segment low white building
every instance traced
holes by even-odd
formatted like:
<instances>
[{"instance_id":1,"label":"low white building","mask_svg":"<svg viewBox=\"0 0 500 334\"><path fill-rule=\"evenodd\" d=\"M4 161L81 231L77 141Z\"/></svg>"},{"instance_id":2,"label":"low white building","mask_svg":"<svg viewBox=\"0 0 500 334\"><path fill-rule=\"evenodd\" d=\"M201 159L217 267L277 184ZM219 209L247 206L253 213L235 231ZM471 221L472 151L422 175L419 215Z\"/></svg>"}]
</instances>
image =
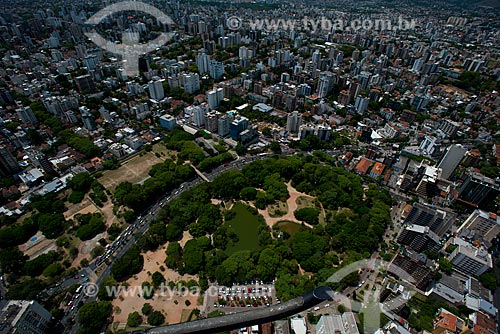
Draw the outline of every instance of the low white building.
<instances>
[{"instance_id":1,"label":"low white building","mask_svg":"<svg viewBox=\"0 0 500 334\"><path fill-rule=\"evenodd\" d=\"M307 328L306 323L304 318L292 318L291 321L291 325L292 331L296 334L306 334L307 332Z\"/></svg>"}]
</instances>

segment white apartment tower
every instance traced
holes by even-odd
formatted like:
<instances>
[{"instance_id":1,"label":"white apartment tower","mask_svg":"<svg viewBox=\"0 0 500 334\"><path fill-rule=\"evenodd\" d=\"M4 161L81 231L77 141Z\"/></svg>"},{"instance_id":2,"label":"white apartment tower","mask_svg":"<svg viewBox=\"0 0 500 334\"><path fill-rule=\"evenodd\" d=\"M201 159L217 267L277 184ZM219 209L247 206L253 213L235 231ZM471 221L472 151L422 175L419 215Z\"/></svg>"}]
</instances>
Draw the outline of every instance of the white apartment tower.
<instances>
[{"instance_id":1,"label":"white apartment tower","mask_svg":"<svg viewBox=\"0 0 500 334\"><path fill-rule=\"evenodd\" d=\"M209 109L216 109L224 98L224 89L222 88L215 88L212 90L207 92L206 95Z\"/></svg>"},{"instance_id":2,"label":"white apartment tower","mask_svg":"<svg viewBox=\"0 0 500 334\"><path fill-rule=\"evenodd\" d=\"M292 111L294 112L288 114L287 117L287 123L286 130L291 133L298 133L300 126L302 122L302 115L297 111Z\"/></svg>"},{"instance_id":3,"label":"white apartment tower","mask_svg":"<svg viewBox=\"0 0 500 334\"><path fill-rule=\"evenodd\" d=\"M183 75L184 85L184 91L189 94L193 94L198 91L200 90L199 75L196 73L188 73L190 74L185 74Z\"/></svg>"},{"instance_id":4,"label":"white apartment tower","mask_svg":"<svg viewBox=\"0 0 500 334\"><path fill-rule=\"evenodd\" d=\"M210 56L203 52L201 53L199 53L196 58L196 62L198 70L199 73L202 74L207 73L209 70L210 60Z\"/></svg>"},{"instance_id":5,"label":"white apartment tower","mask_svg":"<svg viewBox=\"0 0 500 334\"><path fill-rule=\"evenodd\" d=\"M161 101L165 96L164 93L163 84L163 80L158 80L156 81L150 81L148 84L149 93L151 98L157 101Z\"/></svg>"}]
</instances>

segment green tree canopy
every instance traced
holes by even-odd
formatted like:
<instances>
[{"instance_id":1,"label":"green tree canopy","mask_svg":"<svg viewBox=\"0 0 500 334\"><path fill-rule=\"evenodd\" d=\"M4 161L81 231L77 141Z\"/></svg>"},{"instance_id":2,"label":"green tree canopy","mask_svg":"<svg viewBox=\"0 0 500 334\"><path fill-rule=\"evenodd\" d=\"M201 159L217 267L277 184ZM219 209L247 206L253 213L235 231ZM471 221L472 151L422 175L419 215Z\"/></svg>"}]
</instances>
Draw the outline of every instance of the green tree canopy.
<instances>
[{"instance_id":1,"label":"green tree canopy","mask_svg":"<svg viewBox=\"0 0 500 334\"><path fill-rule=\"evenodd\" d=\"M161 284L166 282L165 277L160 272L156 271L156 272L152 274L152 282L154 287L158 288Z\"/></svg>"},{"instance_id":2,"label":"green tree canopy","mask_svg":"<svg viewBox=\"0 0 500 334\"><path fill-rule=\"evenodd\" d=\"M183 267L183 252L182 248L178 242L169 242L166 252L167 256L165 263L166 264L168 268L174 269L178 269Z\"/></svg>"},{"instance_id":3,"label":"green tree canopy","mask_svg":"<svg viewBox=\"0 0 500 334\"><path fill-rule=\"evenodd\" d=\"M265 248L260 254L258 261L257 269L258 277L262 280L269 282L275 279L277 271L281 264L280 254L270 248Z\"/></svg>"},{"instance_id":4,"label":"green tree canopy","mask_svg":"<svg viewBox=\"0 0 500 334\"><path fill-rule=\"evenodd\" d=\"M81 326L78 333L85 334L92 334L101 332L101 328L105 325L108 319L112 313L112 304L106 301L100 302L93 301L85 304L81 307L78 313L78 321Z\"/></svg>"},{"instance_id":5,"label":"green tree canopy","mask_svg":"<svg viewBox=\"0 0 500 334\"><path fill-rule=\"evenodd\" d=\"M10 285L7 294L7 299L14 300L32 300L37 299L39 293L46 288L46 283L39 279L33 278L35 279L30 279L24 280L19 283Z\"/></svg>"},{"instance_id":6,"label":"green tree canopy","mask_svg":"<svg viewBox=\"0 0 500 334\"><path fill-rule=\"evenodd\" d=\"M491 272L487 272L479 276L479 281L488 289L493 291L496 290L497 286L497 280L496 273L493 271L489 271Z\"/></svg>"},{"instance_id":7,"label":"green tree canopy","mask_svg":"<svg viewBox=\"0 0 500 334\"><path fill-rule=\"evenodd\" d=\"M297 220L305 222L311 225L315 225L319 223L319 216L320 210L316 208L306 207L307 208L302 208L295 211L294 215Z\"/></svg>"},{"instance_id":8,"label":"green tree canopy","mask_svg":"<svg viewBox=\"0 0 500 334\"><path fill-rule=\"evenodd\" d=\"M129 314L127 320L127 326L132 327L137 327L142 324L143 320L142 316L136 311L134 312Z\"/></svg>"},{"instance_id":9,"label":"green tree canopy","mask_svg":"<svg viewBox=\"0 0 500 334\"><path fill-rule=\"evenodd\" d=\"M204 254L202 248L198 244L197 240L189 240L185 245L183 251L183 260L186 272L190 274L196 274L204 268Z\"/></svg>"},{"instance_id":10,"label":"green tree canopy","mask_svg":"<svg viewBox=\"0 0 500 334\"><path fill-rule=\"evenodd\" d=\"M111 273L114 279L118 281L125 281L133 275L138 273L142 270L144 261L143 257L140 252L139 248L133 245L121 258L117 260L111 269Z\"/></svg>"},{"instance_id":11,"label":"green tree canopy","mask_svg":"<svg viewBox=\"0 0 500 334\"><path fill-rule=\"evenodd\" d=\"M40 231L43 233L46 238L50 239L54 239L61 235L65 228L65 220L63 214L46 214L44 213L37 216Z\"/></svg>"},{"instance_id":12,"label":"green tree canopy","mask_svg":"<svg viewBox=\"0 0 500 334\"><path fill-rule=\"evenodd\" d=\"M153 310L152 306L150 305L152 304L146 303L142 306L141 310L142 314L146 315L146 316L150 315Z\"/></svg>"},{"instance_id":13,"label":"green tree canopy","mask_svg":"<svg viewBox=\"0 0 500 334\"><path fill-rule=\"evenodd\" d=\"M165 320L165 316L159 311L153 311L148 317L148 323L153 326L160 326L164 324Z\"/></svg>"},{"instance_id":14,"label":"green tree canopy","mask_svg":"<svg viewBox=\"0 0 500 334\"><path fill-rule=\"evenodd\" d=\"M75 191L86 192L90 189L93 179L88 172L82 172L77 174L68 182L68 186Z\"/></svg>"},{"instance_id":15,"label":"green tree canopy","mask_svg":"<svg viewBox=\"0 0 500 334\"><path fill-rule=\"evenodd\" d=\"M242 189L240 193L240 197L244 200L248 201L255 200L257 195L257 190L253 187L246 187Z\"/></svg>"},{"instance_id":16,"label":"green tree canopy","mask_svg":"<svg viewBox=\"0 0 500 334\"><path fill-rule=\"evenodd\" d=\"M27 261L28 257L21 252L18 247L13 247L0 250L0 268L3 273L19 273L22 269Z\"/></svg>"}]
</instances>

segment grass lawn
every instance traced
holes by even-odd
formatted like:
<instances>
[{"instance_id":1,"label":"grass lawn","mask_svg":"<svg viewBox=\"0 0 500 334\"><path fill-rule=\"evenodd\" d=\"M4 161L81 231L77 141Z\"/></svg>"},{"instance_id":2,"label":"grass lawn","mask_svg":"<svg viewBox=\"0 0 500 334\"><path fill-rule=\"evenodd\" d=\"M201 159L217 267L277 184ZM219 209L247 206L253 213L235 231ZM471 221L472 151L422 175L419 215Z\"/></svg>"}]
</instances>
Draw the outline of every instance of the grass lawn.
<instances>
[{"instance_id":1,"label":"grass lawn","mask_svg":"<svg viewBox=\"0 0 500 334\"><path fill-rule=\"evenodd\" d=\"M309 197L303 196L301 196L296 199L297 209L300 209L308 207L317 208L321 210L321 207L317 201L317 200L318 199ZM319 218L319 224L324 225L326 224L325 219L325 215L321 212L320 211Z\"/></svg>"},{"instance_id":2,"label":"grass lawn","mask_svg":"<svg viewBox=\"0 0 500 334\"><path fill-rule=\"evenodd\" d=\"M316 199L314 198L303 196L299 196L296 200L297 205L297 209L300 209L308 207L316 207L315 202Z\"/></svg>"},{"instance_id":3,"label":"grass lawn","mask_svg":"<svg viewBox=\"0 0 500 334\"><path fill-rule=\"evenodd\" d=\"M157 142L159 143L154 144L152 148L152 153L157 154L155 153L159 153L162 157L162 159L171 158L173 158L177 156L177 152L172 150L168 150L165 145L161 142Z\"/></svg>"},{"instance_id":4,"label":"grass lawn","mask_svg":"<svg viewBox=\"0 0 500 334\"><path fill-rule=\"evenodd\" d=\"M231 210L236 214L234 218L224 223L233 230L239 236L239 241L236 243L228 245L225 252L229 255L238 251L247 250L253 250L258 248L258 227L260 224L256 216L255 216L249 211L243 203L236 202Z\"/></svg>"},{"instance_id":5,"label":"grass lawn","mask_svg":"<svg viewBox=\"0 0 500 334\"><path fill-rule=\"evenodd\" d=\"M283 232L287 232L288 234L292 235L299 232L307 231L309 229L308 228L297 223L289 221L284 220L278 222L273 226L273 230L279 230Z\"/></svg>"},{"instance_id":6,"label":"grass lawn","mask_svg":"<svg viewBox=\"0 0 500 334\"><path fill-rule=\"evenodd\" d=\"M287 202L283 202L279 201L276 203L268 206L268 208L269 216L273 218L281 217L288 213L288 207Z\"/></svg>"},{"instance_id":7,"label":"grass lawn","mask_svg":"<svg viewBox=\"0 0 500 334\"><path fill-rule=\"evenodd\" d=\"M193 310L187 309L183 309L182 312L181 319L180 323L190 321L190 316Z\"/></svg>"}]
</instances>

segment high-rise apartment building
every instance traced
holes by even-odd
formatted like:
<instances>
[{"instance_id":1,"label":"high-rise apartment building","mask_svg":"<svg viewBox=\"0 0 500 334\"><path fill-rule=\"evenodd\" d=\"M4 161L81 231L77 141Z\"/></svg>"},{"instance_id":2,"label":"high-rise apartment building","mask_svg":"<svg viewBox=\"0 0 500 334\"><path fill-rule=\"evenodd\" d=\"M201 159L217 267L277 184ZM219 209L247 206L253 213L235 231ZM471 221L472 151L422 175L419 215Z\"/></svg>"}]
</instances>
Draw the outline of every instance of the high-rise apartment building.
<instances>
[{"instance_id":1,"label":"high-rise apartment building","mask_svg":"<svg viewBox=\"0 0 500 334\"><path fill-rule=\"evenodd\" d=\"M230 133L230 129L232 120L230 116L226 114L225 114L218 118L218 135L222 137L226 137Z\"/></svg>"},{"instance_id":2,"label":"high-rise apartment building","mask_svg":"<svg viewBox=\"0 0 500 334\"><path fill-rule=\"evenodd\" d=\"M224 98L224 89L222 88L215 88L212 90L207 92L206 94L208 106L211 109L216 109Z\"/></svg>"},{"instance_id":3,"label":"high-rise apartment building","mask_svg":"<svg viewBox=\"0 0 500 334\"><path fill-rule=\"evenodd\" d=\"M302 123L302 115L297 111L293 111L293 112L288 114L287 117L287 121L286 130L291 133L298 133L299 131L300 126Z\"/></svg>"},{"instance_id":4,"label":"high-rise apartment building","mask_svg":"<svg viewBox=\"0 0 500 334\"><path fill-rule=\"evenodd\" d=\"M472 240L477 241L484 243L491 243L494 238L500 233L500 216L495 213L481 210L477 209L469 215L465 222L461 225L457 232L459 236L468 240Z\"/></svg>"},{"instance_id":5,"label":"high-rise apartment building","mask_svg":"<svg viewBox=\"0 0 500 334\"><path fill-rule=\"evenodd\" d=\"M316 334L345 334L344 326L341 315L323 315L319 320L316 326Z\"/></svg>"},{"instance_id":6,"label":"high-rise apartment building","mask_svg":"<svg viewBox=\"0 0 500 334\"><path fill-rule=\"evenodd\" d=\"M31 109L30 107L22 107L18 109L17 108L16 112L18 116L23 123L31 124L36 126L39 123L35 115Z\"/></svg>"},{"instance_id":7,"label":"high-rise apartment building","mask_svg":"<svg viewBox=\"0 0 500 334\"><path fill-rule=\"evenodd\" d=\"M217 132L219 119L221 115L222 114L217 111L213 110L206 114L205 126L206 130L210 131L211 132Z\"/></svg>"},{"instance_id":8,"label":"high-rise apartment building","mask_svg":"<svg viewBox=\"0 0 500 334\"><path fill-rule=\"evenodd\" d=\"M15 158L8 149L4 145L0 145L0 175L3 177L8 177L16 173L20 170L19 164L18 164L16 159Z\"/></svg>"},{"instance_id":9,"label":"high-rise apartment building","mask_svg":"<svg viewBox=\"0 0 500 334\"><path fill-rule=\"evenodd\" d=\"M82 121L86 129L89 129L87 130L92 131L96 129L96 125L94 117L88 108L84 106L83 106L79 108L79 109L81 116Z\"/></svg>"},{"instance_id":10,"label":"high-rise apartment building","mask_svg":"<svg viewBox=\"0 0 500 334\"><path fill-rule=\"evenodd\" d=\"M184 91L189 94L193 94L198 91L200 90L199 75L196 73L191 73L183 75Z\"/></svg>"},{"instance_id":11,"label":"high-rise apartment building","mask_svg":"<svg viewBox=\"0 0 500 334\"><path fill-rule=\"evenodd\" d=\"M207 109L206 104L204 105L197 106L193 108L193 121L196 125L196 126L200 127L204 125L205 125L205 117L207 113L208 110Z\"/></svg>"},{"instance_id":12,"label":"high-rise apartment building","mask_svg":"<svg viewBox=\"0 0 500 334\"><path fill-rule=\"evenodd\" d=\"M323 98L327 96L332 90L334 82L334 74L331 72L324 72L320 74L317 94L319 98Z\"/></svg>"},{"instance_id":13,"label":"high-rise apartment building","mask_svg":"<svg viewBox=\"0 0 500 334\"><path fill-rule=\"evenodd\" d=\"M363 114L367 111L369 103L369 98L358 96L355 101L355 108L358 114Z\"/></svg>"},{"instance_id":14,"label":"high-rise apartment building","mask_svg":"<svg viewBox=\"0 0 500 334\"><path fill-rule=\"evenodd\" d=\"M230 128L230 134L232 139L237 141L240 137L240 133L248 128L248 120L246 117L242 116L237 116L232 122Z\"/></svg>"},{"instance_id":15,"label":"high-rise apartment building","mask_svg":"<svg viewBox=\"0 0 500 334\"><path fill-rule=\"evenodd\" d=\"M155 81L150 81L148 84L149 93L151 98L157 101L161 101L164 97L163 80L157 80Z\"/></svg>"},{"instance_id":16,"label":"high-rise apartment building","mask_svg":"<svg viewBox=\"0 0 500 334\"><path fill-rule=\"evenodd\" d=\"M457 247L450 255L449 259L456 270L467 275L474 275L479 276L493 267L492 257L485 248L479 248L475 246L455 237L454 242Z\"/></svg>"},{"instance_id":17,"label":"high-rise apartment building","mask_svg":"<svg viewBox=\"0 0 500 334\"><path fill-rule=\"evenodd\" d=\"M440 208L427 205L424 205L420 203L415 203L408 214L405 220L405 224L408 226L414 225L427 226L435 233L441 237L450 229L454 222L456 218L456 214L452 212L444 210Z\"/></svg>"},{"instance_id":18,"label":"high-rise apartment building","mask_svg":"<svg viewBox=\"0 0 500 334\"><path fill-rule=\"evenodd\" d=\"M473 172L467 177L458 190L458 200L472 207L484 209L488 207L496 198L500 192L500 185L490 178L478 173Z\"/></svg>"},{"instance_id":19,"label":"high-rise apartment building","mask_svg":"<svg viewBox=\"0 0 500 334\"><path fill-rule=\"evenodd\" d=\"M398 243L405 245L418 252L421 253L425 251L438 252L440 247L439 242L440 238L427 226L415 225L411 225L413 226L408 226L404 229L403 229L398 238Z\"/></svg>"},{"instance_id":20,"label":"high-rise apartment building","mask_svg":"<svg viewBox=\"0 0 500 334\"><path fill-rule=\"evenodd\" d=\"M445 154L437 167L442 169L441 177L444 179L448 179L454 172L462 160L465 155L467 151L461 144L455 144L448 147Z\"/></svg>"},{"instance_id":21,"label":"high-rise apartment building","mask_svg":"<svg viewBox=\"0 0 500 334\"><path fill-rule=\"evenodd\" d=\"M202 74L207 73L209 70L210 61L210 56L203 52L201 53L199 53L196 58L196 62L198 70L199 73Z\"/></svg>"},{"instance_id":22,"label":"high-rise apartment building","mask_svg":"<svg viewBox=\"0 0 500 334\"><path fill-rule=\"evenodd\" d=\"M222 62L213 60L212 62L211 60L209 67L209 71L210 77L214 78L215 79L220 79L223 77L224 71L224 66Z\"/></svg>"},{"instance_id":23,"label":"high-rise apartment building","mask_svg":"<svg viewBox=\"0 0 500 334\"><path fill-rule=\"evenodd\" d=\"M176 126L176 119L171 115L167 114L160 117L160 125L164 128L170 131L174 129Z\"/></svg>"},{"instance_id":24,"label":"high-rise apartment building","mask_svg":"<svg viewBox=\"0 0 500 334\"><path fill-rule=\"evenodd\" d=\"M95 92L96 88L94 82L89 74L85 75L79 76L75 78L75 82L78 90L80 92L87 90L92 91L90 92Z\"/></svg>"}]
</instances>

